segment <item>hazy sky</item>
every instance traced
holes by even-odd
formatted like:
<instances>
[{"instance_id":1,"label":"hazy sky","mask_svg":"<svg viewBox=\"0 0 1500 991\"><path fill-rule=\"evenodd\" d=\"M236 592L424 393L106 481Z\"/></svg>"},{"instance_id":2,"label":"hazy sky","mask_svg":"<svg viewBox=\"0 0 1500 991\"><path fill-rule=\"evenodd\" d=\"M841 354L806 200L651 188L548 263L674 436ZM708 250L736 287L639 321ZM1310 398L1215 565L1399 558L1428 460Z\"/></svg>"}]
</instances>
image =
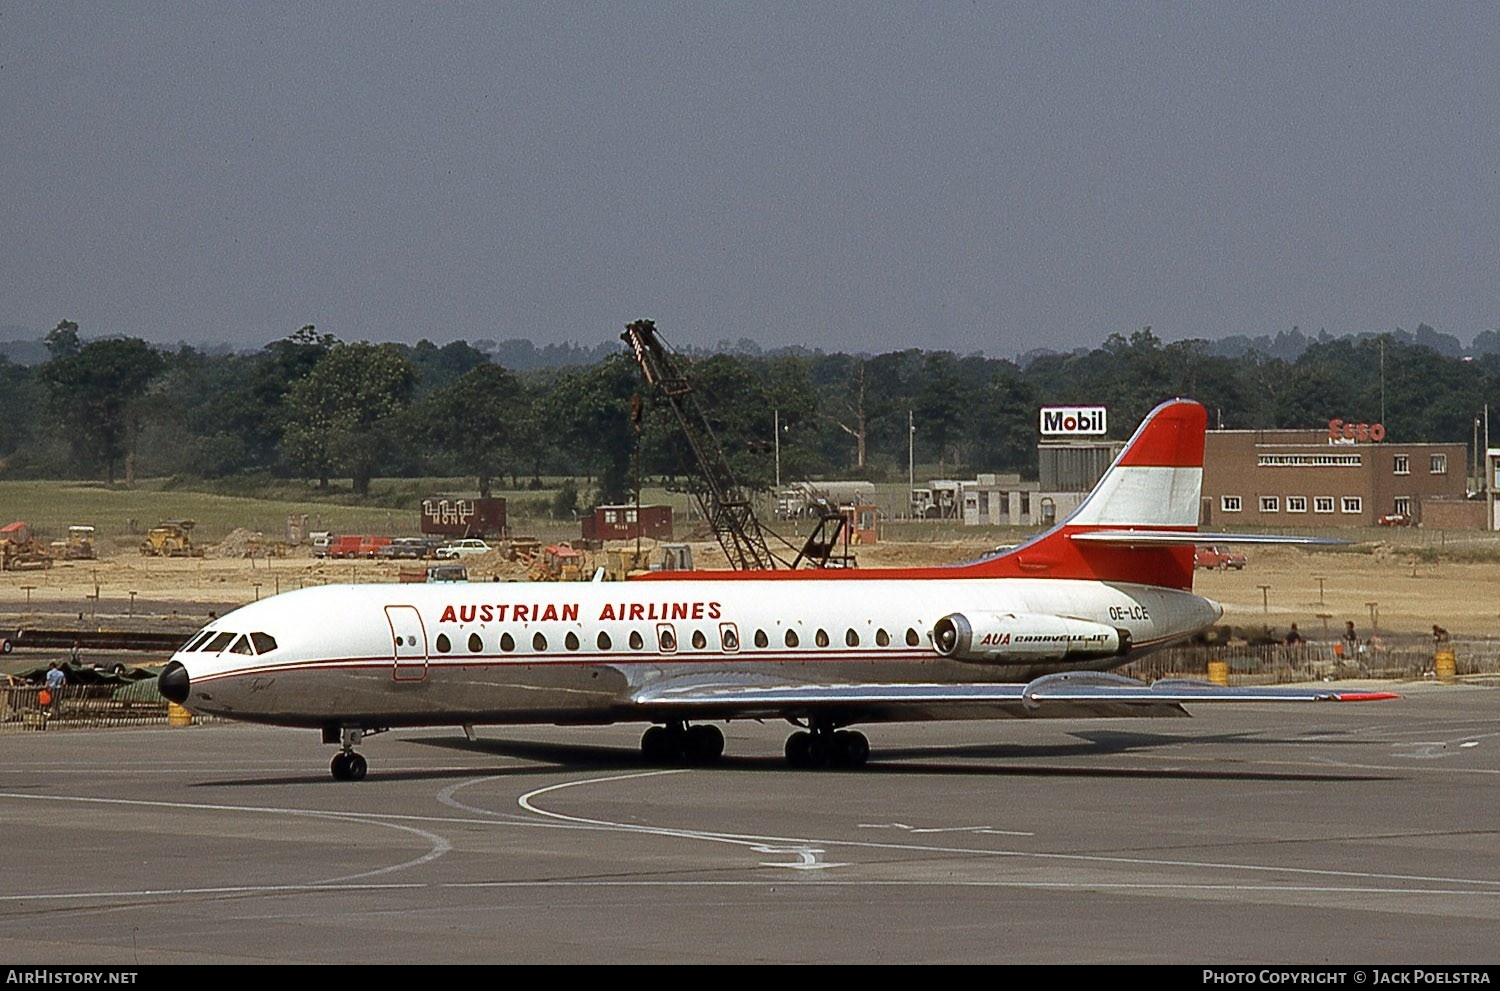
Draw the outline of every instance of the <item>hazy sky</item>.
<instances>
[{"instance_id":1,"label":"hazy sky","mask_svg":"<svg viewBox=\"0 0 1500 991\"><path fill-rule=\"evenodd\" d=\"M1465 342L1500 323L1500 3L654 2L313 3L0 1L0 325L41 334L67 317L88 337L123 333L155 341L260 346L310 323L347 341L527 339L595 345L648 316L675 347L739 340L870 353L915 346L1009 357L1034 348L1089 346L1148 325L1163 340L1323 329L1338 335L1428 324Z\"/></svg>"}]
</instances>

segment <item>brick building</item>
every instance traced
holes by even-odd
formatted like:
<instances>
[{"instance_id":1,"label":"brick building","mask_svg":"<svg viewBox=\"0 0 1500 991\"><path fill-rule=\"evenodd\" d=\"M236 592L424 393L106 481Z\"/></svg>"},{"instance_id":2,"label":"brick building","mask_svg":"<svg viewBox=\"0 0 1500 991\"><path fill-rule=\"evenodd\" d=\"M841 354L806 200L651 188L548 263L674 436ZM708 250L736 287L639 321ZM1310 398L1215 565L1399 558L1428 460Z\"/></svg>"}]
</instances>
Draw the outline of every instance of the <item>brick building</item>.
<instances>
[{"instance_id":1,"label":"brick building","mask_svg":"<svg viewBox=\"0 0 1500 991\"><path fill-rule=\"evenodd\" d=\"M1463 502L1466 498L1468 453L1465 444L1397 443L1386 440L1349 440L1330 430L1223 430L1207 432L1204 462L1201 522L1205 527L1249 526L1274 528L1297 527L1319 528L1376 525L1385 514L1402 513L1421 524L1426 503ZM1367 437L1384 430L1364 430Z\"/></svg>"}]
</instances>

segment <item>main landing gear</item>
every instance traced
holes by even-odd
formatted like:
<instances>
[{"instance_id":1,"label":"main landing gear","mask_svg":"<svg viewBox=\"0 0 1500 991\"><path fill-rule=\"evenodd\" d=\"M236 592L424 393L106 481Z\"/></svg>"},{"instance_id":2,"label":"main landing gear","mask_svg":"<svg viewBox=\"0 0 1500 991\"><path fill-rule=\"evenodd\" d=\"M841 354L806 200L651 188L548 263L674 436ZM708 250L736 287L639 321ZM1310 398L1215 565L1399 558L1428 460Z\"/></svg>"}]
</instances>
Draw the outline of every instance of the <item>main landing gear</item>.
<instances>
[{"instance_id":1,"label":"main landing gear","mask_svg":"<svg viewBox=\"0 0 1500 991\"><path fill-rule=\"evenodd\" d=\"M345 727L339 728L329 727L324 730L324 742L339 742L341 747L340 752L332 758L330 769L334 779L340 781L360 781L367 775L368 763L363 756L354 751L354 747L360 742L365 732L362 727ZM337 741L333 737L338 734Z\"/></svg>"},{"instance_id":2,"label":"main landing gear","mask_svg":"<svg viewBox=\"0 0 1500 991\"><path fill-rule=\"evenodd\" d=\"M837 729L833 724L825 722L812 722L809 727L790 734L785 745L785 753L788 764L794 768L856 768L866 764L870 750L867 738L858 731Z\"/></svg>"},{"instance_id":3,"label":"main landing gear","mask_svg":"<svg viewBox=\"0 0 1500 991\"><path fill-rule=\"evenodd\" d=\"M717 761L722 755L724 748L724 736L717 727L702 724L689 726L679 721L664 725L651 726L643 735L641 745L643 756L651 762L672 763L707 764Z\"/></svg>"},{"instance_id":4,"label":"main landing gear","mask_svg":"<svg viewBox=\"0 0 1500 991\"><path fill-rule=\"evenodd\" d=\"M794 768L856 768L866 764L870 750L868 739L860 732L840 729L831 721L813 721L792 734L786 741L785 752L788 764ZM719 729L710 725L687 725L681 721L647 728L641 739L642 755L652 763L704 765L716 762L723 755L724 737Z\"/></svg>"}]
</instances>

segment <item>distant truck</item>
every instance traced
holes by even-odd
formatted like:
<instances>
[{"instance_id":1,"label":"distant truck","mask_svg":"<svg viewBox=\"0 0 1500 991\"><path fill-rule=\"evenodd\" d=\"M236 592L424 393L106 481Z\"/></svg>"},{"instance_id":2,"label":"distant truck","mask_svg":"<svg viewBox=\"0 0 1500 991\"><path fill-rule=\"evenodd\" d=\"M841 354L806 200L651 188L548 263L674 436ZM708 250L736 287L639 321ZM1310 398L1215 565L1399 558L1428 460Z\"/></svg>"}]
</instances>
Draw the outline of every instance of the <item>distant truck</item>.
<instances>
[{"instance_id":1,"label":"distant truck","mask_svg":"<svg viewBox=\"0 0 1500 991\"><path fill-rule=\"evenodd\" d=\"M1196 548L1194 562L1196 568L1220 570L1241 570L1247 565L1246 554L1215 545L1206 545Z\"/></svg>"}]
</instances>

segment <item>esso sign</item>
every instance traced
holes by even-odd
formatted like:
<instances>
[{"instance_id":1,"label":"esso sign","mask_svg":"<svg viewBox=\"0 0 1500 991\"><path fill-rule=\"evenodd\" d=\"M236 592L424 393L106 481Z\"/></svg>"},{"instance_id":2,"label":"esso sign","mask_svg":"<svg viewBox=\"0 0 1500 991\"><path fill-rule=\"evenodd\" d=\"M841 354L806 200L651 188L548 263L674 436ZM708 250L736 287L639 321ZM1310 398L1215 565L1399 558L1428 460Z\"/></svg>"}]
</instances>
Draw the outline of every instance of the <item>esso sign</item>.
<instances>
[{"instance_id":1,"label":"esso sign","mask_svg":"<svg viewBox=\"0 0 1500 991\"><path fill-rule=\"evenodd\" d=\"M1103 435L1107 433L1106 408L1101 406L1088 407L1043 407L1040 411L1040 432L1044 435Z\"/></svg>"},{"instance_id":2,"label":"esso sign","mask_svg":"<svg viewBox=\"0 0 1500 991\"><path fill-rule=\"evenodd\" d=\"M1328 436L1330 441L1379 442L1385 440L1386 432L1382 423L1357 423L1347 422L1340 419L1331 419L1328 424Z\"/></svg>"}]
</instances>

